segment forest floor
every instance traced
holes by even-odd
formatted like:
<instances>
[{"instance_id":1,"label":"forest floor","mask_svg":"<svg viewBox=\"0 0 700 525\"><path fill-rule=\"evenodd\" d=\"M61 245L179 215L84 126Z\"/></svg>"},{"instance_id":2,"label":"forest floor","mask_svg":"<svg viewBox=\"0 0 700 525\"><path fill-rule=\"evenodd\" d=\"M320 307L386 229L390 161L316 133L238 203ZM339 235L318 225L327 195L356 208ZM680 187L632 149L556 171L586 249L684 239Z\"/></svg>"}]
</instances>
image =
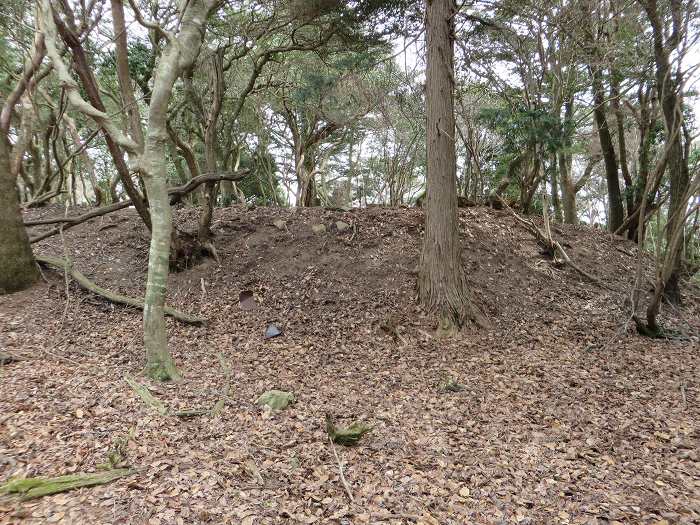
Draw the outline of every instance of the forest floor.
<instances>
[{"instance_id":1,"label":"forest floor","mask_svg":"<svg viewBox=\"0 0 700 525\"><path fill-rule=\"evenodd\" d=\"M436 338L432 319L415 305L415 284L423 217L421 210L372 207L353 211L232 207L216 210L214 228L221 265L211 260L170 276L169 304L208 319L204 328L167 321L171 350L185 380L179 384L156 384L144 378L140 311L110 304L71 283L67 289L61 271L44 270L46 281L30 290L0 298L0 349L22 360L0 367L0 484L12 477L47 476L96 471L116 446L135 473L112 483L22 502L5 497L0 503L0 523L245 524L312 523L533 524L700 524L700 340L700 288L686 284L684 309L663 308L663 322L686 335L677 340L652 340L635 335L624 306L637 258L635 245L596 229L556 225L555 234L575 262L616 291L607 290L544 258L530 234L506 213L477 207L460 211L464 264L474 296L494 325L490 330L468 329L452 339ZM76 267L100 285L133 296L143 294L149 237L131 210L79 226L34 246L37 254L60 256L68 252ZM353 501L346 492L323 424L327 412L341 425L360 420L374 427L355 447L335 446ZM171 409L211 408L223 396L225 407L219 414L183 419L158 413L143 402L123 379L130 373ZM273 388L293 392L297 401L285 410L273 413L254 404L260 393ZM185 207L175 212L180 227L195 229L197 210ZM253 290L258 304L254 311L240 308L239 292ZM263 335L269 322L281 327L284 335L268 340ZM55 208L31 211L31 218L63 214ZM452 393L442 387L450 379L464 387ZM314 234L311 226L323 223L327 231ZM335 221L343 221L351 227L340 232ZM649 259L645 276L654 271Z\"/></svg>"}]
</instances>

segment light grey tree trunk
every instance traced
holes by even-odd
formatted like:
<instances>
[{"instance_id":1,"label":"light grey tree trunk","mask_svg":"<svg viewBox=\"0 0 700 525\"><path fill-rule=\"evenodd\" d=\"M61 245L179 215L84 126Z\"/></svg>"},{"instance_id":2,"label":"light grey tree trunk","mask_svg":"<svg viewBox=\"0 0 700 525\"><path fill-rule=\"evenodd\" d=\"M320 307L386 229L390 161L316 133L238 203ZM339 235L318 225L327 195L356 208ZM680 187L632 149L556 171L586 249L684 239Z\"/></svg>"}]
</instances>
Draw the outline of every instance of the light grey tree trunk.
<instances>
[{"instance_id":1,"label":"light grey tree trunk","mask_svg":"<svg viewBox=\"0 0 700 525\"><path fill-rule=\"evenodd\" d=\"M198 56L203 40L206 21L216 1L212 0L191 0L183 5L185 10L181 15L181 29L176 36L159 28L151 28L160 33L167 43L156 69L149 107L148 127L143 146L139 142L139 127L133 118L132 132L137 136L133 138L125 136L109 115L84 100L76 83L72 77L56 46L57 30L54 18L54 9L48 0L41 0L40 5L42 27L46 35L48 53L72 105L95 120L105 131L111 140L128 151L134 166L144 180L150 210L152 226L146 292L144 299L144 343L146 354L146 371L150 377L162 380L178 380L180 376L168 350L164 311L168 277L172 219L167 187L166 148L170 140L167 129L167 110L175 82L185 69L190 68ZM123 78L124 87L128 85L127 79Z\"/></svg>"},{"instance_id":2,"label":"light grey tree trunk","mask_svg":"<svg viewBox=\"0 0 700 525\"><path fill-rule=\"evenodd\" d=\"M180 33L176 36L170 36L168 44L158 63L154 78L154 86L151 98L144 152L138 166L145 182L152 219L152 229L143 322L146 357L146 371L149 376L161 380L179 380L180 376L168 350L164 313L169 265L172 219L167 187L166 150L169 139L167 128L167 111L174 84L182 72L193 64L197 57L202 44L205 22L215 2L192 0L186 6Z\"/></svg>"}]
</instances>

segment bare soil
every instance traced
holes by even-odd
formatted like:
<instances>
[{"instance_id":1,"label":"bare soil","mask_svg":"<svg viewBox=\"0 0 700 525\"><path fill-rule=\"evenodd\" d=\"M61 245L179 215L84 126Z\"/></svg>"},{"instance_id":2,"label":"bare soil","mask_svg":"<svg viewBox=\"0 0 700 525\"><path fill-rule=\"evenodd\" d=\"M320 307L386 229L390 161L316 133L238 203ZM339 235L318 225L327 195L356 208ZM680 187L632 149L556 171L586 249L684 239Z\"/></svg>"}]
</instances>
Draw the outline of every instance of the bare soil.
<instances>
[{"instance_id":1,"label":"bare soil","mask_svg":"<svg viewBox=\"0 0 700 525\"><path fill-rule=\"evenodd\" d=\"M489 330L468 328L452 339L434 337L434 320L415 304L415 277L423 220L421 210L372 207L353 211L230 207L216 210L214 228L221 266L212 259L170 276L169 305L207 318L206 327L192 327L168 320L171 350L185 378L183 384L153 384L140 375L143 364L140 311L112 305L64 280L62 272L44 269L46 281L27 291L0 298L0 350L22 360L0 366L0 484L11 477L47 476L94 471L121 442L124 461L138 472L113 483L23 502L7 498L0 502L0 523L253 524L281 523L566 524L700 524L700 373L700 289L686 284L684 309L663 308L663 323L680 331L678 340L652 340L635 335L625 304L637 259L636 245L596 229L556 225L555 235L575 262L616 291L606 290L543 257L531 236L506 213L477 207L460 211L464 264L474 296L494 326ZM131 209L109 217L91 221L34 246L37 253L59 256L67 252L79 269L100 285L133 296L143 294L149 237ZM374 428L356 447L336 447L354 502L347 495L323 424L327 412L342 426L360 419ZM143 403L123 379L129 373L148 386L172 410L210 408L225 395L223 412L186 419L160 415ZM297 401L287 410L272 413L254 404L260 393L273 388L294 392ZM197 209L181 208L175 213L180 228L195 229ZM239 307L239 292L252 290L259 306L251 311ZM282 337L264 339L264 330L272 322L284 331ZM62 215L62 209L32 210L31 218ZM465 387L454 393L440 387L450 379ZM647 280L654 274L651 260L645 260ZM221 354L232 371L227 375L216 354ZM323 223L327 231L315 234L311 226ZM343 221L351 227L339 232L336 221Z\"/></svg>"}]
</instances>

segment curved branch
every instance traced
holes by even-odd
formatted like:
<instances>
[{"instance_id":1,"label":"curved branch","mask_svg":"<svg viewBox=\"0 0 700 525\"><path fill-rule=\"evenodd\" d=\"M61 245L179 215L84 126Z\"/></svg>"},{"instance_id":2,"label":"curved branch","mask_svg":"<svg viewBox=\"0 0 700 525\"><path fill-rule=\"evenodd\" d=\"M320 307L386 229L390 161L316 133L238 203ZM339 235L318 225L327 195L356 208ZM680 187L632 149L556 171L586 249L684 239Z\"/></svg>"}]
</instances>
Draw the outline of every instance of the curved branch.
<instances>
[{"instance_id":1,"label":"curved branch","mask_svg":"<svg viewBox=\"0 0 700 525\"><path fill-rule=\"evenodd\" d=\"M24 225L28 227L41 225L58 224L62 225L30 239L30 243L35 243L78 225L91 219L99 217L128 207L132 205L132 200L126 200L96 209L75 217L66 217L25 221ZM242 179L249 174L249 170L245 169L230 173L206 173L194 178L184 185L168 190L171 206L181 201L184 196L190 193L203 184L209 182L217 182L225 180L233 181L237 181Z\"/></svg>"},{"instance_id":2,"label":"curved branch","mask_svg":"<svg viewBox=\"0 0 700 525\"><path fill-rule=\"evenodd\" d=\"M101 296L113 303L122 304L138 308L143 310L144 305L143 301L130 297L121 295L101 287L94 283L83 274L72 266L72 261L60 258L40 255L35 255L35 259L39 262L43 264L60 268L69 273L78 284L89 291ZM205 319L198 317L189 315L171 307L165 306L164 313L185 324L200 325L205 324Z\"/></svg>"},{"instance_id":3,"label":"curved branch","mask_svg":"<svg viewBox=\"0 0 700 525\"><path fill-rule=\"evenodd\" d=\"M6 134L9 129L11 116L14 107L21 97L27 88L32 78L39 68L46 53L44 34L40 33L35 37L33 57L26 64L23 75L7 98L0 113L0 131Z\"/></svg>"},{"instance_id":4,"label":"curved branch","mask_svg":"<svg viewBox=\"0 0 700 525\"><path fill-rule=\"evenodd\" d=\"M94 119L116 143L123 147L132 154L139 154L138 144L123 133L110 118L108 114L83 99L78 85L71 75L57 48L58 32L54 18L54 12L48 0L44 0L39 3L40 19L40 26L43 31L47 53L52 62L55 71L71 103L77 110Z\"/></svg>"}]
</instances>

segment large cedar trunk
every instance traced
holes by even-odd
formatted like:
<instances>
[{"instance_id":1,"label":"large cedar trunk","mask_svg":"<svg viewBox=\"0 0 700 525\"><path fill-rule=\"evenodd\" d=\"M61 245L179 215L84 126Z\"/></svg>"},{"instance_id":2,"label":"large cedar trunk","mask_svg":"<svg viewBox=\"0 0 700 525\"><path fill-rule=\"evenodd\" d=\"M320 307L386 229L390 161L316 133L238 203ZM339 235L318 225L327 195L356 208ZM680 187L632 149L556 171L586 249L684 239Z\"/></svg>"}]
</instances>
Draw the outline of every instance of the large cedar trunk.
<instances>
[{"instance_id":1,"label":"large cedar trunk","mask_svg":"<svg viewBox=\"0 0 700 525\"><path fill-rule=\"evenodd\" d=\"M10 149L6 137L0 135L0 294L10 293L24 289L34 283L38 277L38 273L21 215L15 178L11 174L9 157Z\"/></svg>"},{"instance_id":2,"label":"large cedar trunk","mask_svg":"<svg viewBox=\"0 0 700 525\"><path fill-rule=\"evenodd\" d=\"M426 104L427 124L427 191L425 209L426 216L425 233L418 278L419 300L426 309L439 315L441 329L449 331L471 318L479 324L485 324L482 314L472 305L461 261L457 217L456 160L454 137L455 129L453 94L454 17L456 12L455 0L427 0L426 26L427 40Z\"/></svg>"}]
</instances>

